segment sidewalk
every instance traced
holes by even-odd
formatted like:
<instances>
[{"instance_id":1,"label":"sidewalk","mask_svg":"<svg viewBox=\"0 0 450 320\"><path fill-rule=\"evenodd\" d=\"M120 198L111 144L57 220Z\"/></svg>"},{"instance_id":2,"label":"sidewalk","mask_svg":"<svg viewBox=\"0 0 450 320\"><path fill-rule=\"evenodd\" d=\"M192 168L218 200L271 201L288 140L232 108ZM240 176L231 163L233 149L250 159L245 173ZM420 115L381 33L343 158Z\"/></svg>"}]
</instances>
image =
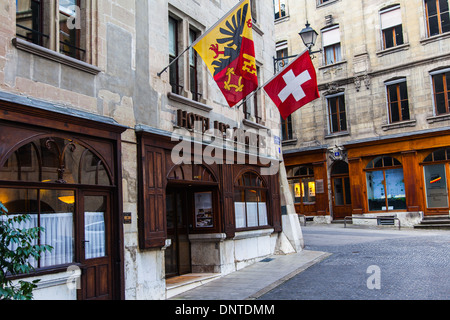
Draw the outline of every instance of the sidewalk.
<instances>
[{"instance_id":1,"label":"sidewalk","mask_svg":"<svg viewBox=\"0 0 450 320\"><path fill-rule=\"evenodd\" d=\"M196 288L172 297L170 300L251 300L256 299L286 281L315 264L331 255L325 252L304 250L298 253L286 255L274 255L250 266L217 279L209 282Z\"/></svg>"}]
</instances>

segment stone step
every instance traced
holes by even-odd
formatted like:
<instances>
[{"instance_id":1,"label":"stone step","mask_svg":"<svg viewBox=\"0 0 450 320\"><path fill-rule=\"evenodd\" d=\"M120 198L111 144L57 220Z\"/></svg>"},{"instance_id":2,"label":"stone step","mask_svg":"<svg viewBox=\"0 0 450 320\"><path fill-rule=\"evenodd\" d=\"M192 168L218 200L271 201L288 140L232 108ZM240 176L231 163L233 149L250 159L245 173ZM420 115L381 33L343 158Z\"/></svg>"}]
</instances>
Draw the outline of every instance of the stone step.
<instances>
[{"instance_id":1,"label":"stone step","mask_svg":"<svg viewBox=\"0 0 450 320\"><path fill-rule=\"evenodd\" d=\"M414 226L415 229L449 229L450 231L450 223L448 224L419 224Z\"/></svg>"},{"instance_id":2,"label":"stone step","mask_svg":"<svg viewBox=\"0 0 450 320\"><path fill-rule=\"evenodd\" d=\"M166 299L169 299L184 292L188 291L197 287L205 284L209 282L217 279L221 277L221 274L213 273L192 273L190 274L183 275L172 278L166 279Z\"/></svg>"},{"instance_id":3,"label":"stone step","mask_svg":"<svg viewBox=\"0 0 450 320\"><path fill-rule=\"evenodd\" d=\"M414 226L414 228L423 229L450 229L450 219L449 215L435 215L433 216L425 216L420 223Z\"/></svg>"}]
</instances>

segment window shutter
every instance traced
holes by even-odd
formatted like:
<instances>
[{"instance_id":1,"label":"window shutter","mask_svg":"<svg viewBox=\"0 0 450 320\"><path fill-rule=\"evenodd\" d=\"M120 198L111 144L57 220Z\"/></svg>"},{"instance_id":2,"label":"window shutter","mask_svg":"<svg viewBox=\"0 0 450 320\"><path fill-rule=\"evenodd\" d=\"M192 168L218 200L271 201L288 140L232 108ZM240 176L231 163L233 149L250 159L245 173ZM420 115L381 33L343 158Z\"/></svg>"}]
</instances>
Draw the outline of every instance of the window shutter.
<instances>
[{"instance_id":1,"label":"window shutter","mask_svg":"<svg viewBox=\"0 0 450 320\"><path fill-rule=\"evenodd\" d=\"M322 32L323 42L323 46L325 47L339 43L340 43L340 29L338 28L334 28Z\"/></svg>"},{"instance_id":2,"label":"window shutter","mask_svg":"<svg viewBox=\"0 0 450 320\"><path fill-rule=\"evenodd\" d=\"M396 8L396 9L391 10L381 13L381 22L382 30L384 30L392 27L397 26L402 24L402 20L400 8Z\"/></svg>"},{"instance_id":3,"label":"window shutter","mask_svg":"<svg viewBox=\"0 0 450 320\"><path fill-rule=\"evenodd\" d=\"M163 149L160 149L144 146L144 151L142 155L142 162L141 183L142 195L139 219L139 243L141 249L158 248L164 246L167 237L166 224L165 199L165 185L164 181L165 177L165 154Z\"/></svg>"}]
</instances>

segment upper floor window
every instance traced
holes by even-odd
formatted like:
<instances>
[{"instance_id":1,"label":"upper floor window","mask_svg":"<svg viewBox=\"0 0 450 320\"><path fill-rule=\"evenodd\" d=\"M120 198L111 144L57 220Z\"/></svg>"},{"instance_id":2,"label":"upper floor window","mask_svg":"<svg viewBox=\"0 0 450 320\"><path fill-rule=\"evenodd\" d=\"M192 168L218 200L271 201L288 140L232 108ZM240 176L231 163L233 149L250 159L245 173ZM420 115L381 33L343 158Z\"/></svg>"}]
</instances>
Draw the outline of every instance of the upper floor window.
<instances>
[{"instance_id":1,"label":"upper floor window","mask_svg":"<svg viewBox=\"0 0 450 320\"><path fill-rule=\"evenodd\" d=\"M179 78L179 65L178 60L174 61L178 55L178 22L175 18L169 17L169 63L172 63L169 70L169 77L170 77L169 81L172 88L172 92L177 94L181 94L181 88Z\"/></svg>"},{"instance_id":2,"label":"upper floor window","mask_svg":"<svg viewBox=\"0 0 450 320\"><path fill-rule=\"evenodd\" d=\"M276 60L275 70L275 73L281 72L288 64L289 63L288 59L282 59L288 57L288 45L287 41L281 41L276 44L276 51L277 59L281 59L280 60Z\"/></svg>"},{"instance_id":3,"label":"upper floor window","mask_svg":"<svg viewBox=\"0 0 450 320\"><path fill-rule=\"evenodd\" d=\"M410 120L409 102L408 99L407 83L405 79L399 80L386 83L387 90L387 94L389 113L389 119L390 123Z\"/></svg>"},{"instance_id":4,"label":"upper floor window","mask_svg":"<svg viewBox=\"0 0 450 320\"><path fill-rule=\"evenodd\" d=\"M178 59L179 53L186 47L185 40L190 45L198 39L199 35L198 29L187 16L181 17L175 16L171 14L169 17L169 65L169 82L171 86L171 92L178 95L182 95L186 97L190 97L195 101L200 101L202 97L202 93L200 89L202 85L200 76L201 68L199 67L201 62L195 50L190 46L188 60L185 64L182 59Z\"/></svg>"},{"instance_id":5,"label":"upper floor window","mask_svg":"<svg viewBox=\"0 0 450 320\"><path fill-rule=\"evenodd\" d=\"M261 90L254 94L254 95L244 102L243 107L245 118L245 119L256 122L257 123L262 123L262 112L260 100L261 95ZM260 74L260 69L257 65L257 71L258 79Z\"/></svg>"},{"instance_id":6,"label":"upper floor window","mask_svg":"<svg viewBox=\"0 0 450 320\"><path fill-rule=\"evenodd\" d=\"M286 0L274 0L274 14L275 20L278 19L282 18L286 16Z\"/></svg>"},{"instance_id":7,"label":"upper floor window","mask_svg":"<svg viewBox=\"0 0 450 320\"><path fill-rule=\"evenodd\" d=\"M292 116L291 115L287 117L285 121L281 116L281 120L282 140L284 141L293 139L292 117Z\"/></svg>"},{"instance_id":8,"label":"upper floor window","mask_svg":"<svg viewBox=\"0 0 450 320\"><path fill-rule=\"evenodd\" d=\"M437 73L437 72L432 74L433 89L435 109L435 114L437 115L446 114L450 113L450 69L446 69Z\"/></svg>"},{"instance_id":9,"label":"upper floor window","mask_svg":"<svg viewBox=\"0 0 450 320\"><path fill-rule=\"evenodd\" d=\"M86 29L86 0L80 0L47 0L16 0L16 33L17 37L46 48L76 59L86 61L87 34ZM53 15L51 10L55 4L58 9L58 15Z\"/></svg>"},{"instance_id":10,"label":"upper floor window","mask_svg":"<svg viewBox=\"0 0 450 320\"><path fill-rule=\"evenodd\" d=\"M322 31L322 37L324 52L324 56L325 64L328 65L333 64L342 60L341 49L340 30L338 26L333 26L335 27L328 28Z\"/></svg>"},{"instance_id":11,"label":"upper floor window","mask_svg":"<svg viewBox=\"0 0 450 320\"><path fill-rule=\"evenodd\" d=\"M346 115L345 98L344 94L338 94L340 95L335 95L327 97L329 124L330 133L344 132L347 131L347 120Z\"/></svg>"},{"instance_id":12,"label":"upper floor window","mask_svg":"<svg viewBox=\"0 0 450 320\"><path fill-rule=\"evenodd\" d=\"M427 21L428 36L432 36L444 33L446 32L450 32L450 16L449 5L448 0L425 0L426 17Z\"/></svg>"},{"instance_id":13,"label":"upper floor window","mask_svg":"<svg viewBox=\"0 0 450 320\"><path fill-rule=\"evenodd\" d=\"M400 45L404 44L403 32L401 11L399 6L395 6L395 7L383 10L380 12L382 33L383 37L383 48L386 49Z\"/></svg>"},{"instance_id":14,"label":"upper floor window","mask_svg":"<svg viewBox=\"0 0 450 320\"><path fill-rule=\"evenodd\" d=\"M202 95L199 92L198 66L198 56L194 49L192 47L189 52L189 64L190 86L190 90L192 95L192 99L199 102ZM189 44L192 44L197 38L197 33L195 30L191 29L189 31Z\"/></svg>"}]
</instances>

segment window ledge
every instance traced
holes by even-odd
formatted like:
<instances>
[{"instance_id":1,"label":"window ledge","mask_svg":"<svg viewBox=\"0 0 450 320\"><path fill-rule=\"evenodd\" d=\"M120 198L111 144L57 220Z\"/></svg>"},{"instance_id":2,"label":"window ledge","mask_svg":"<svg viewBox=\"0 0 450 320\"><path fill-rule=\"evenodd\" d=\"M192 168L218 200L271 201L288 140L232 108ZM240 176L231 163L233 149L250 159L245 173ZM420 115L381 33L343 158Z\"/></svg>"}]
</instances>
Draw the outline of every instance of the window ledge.
<instances>
[{"instance_id":1,"label":"window ledge","mask_svg":"<svg viewBox=\"0 0 450 320\"><path fill-rule=\"evenodd\" d=\"M450 32L446 32L448 33L445 33L433 36L420 40L420 42L422 45L426 45L433 42L445 39L450 38Z\"/></svg>"},{"instance_id":2,"label":"window ledge","mask_svg":"<svg viewBox=\"0 0 450 320\"><path fill-rule=\"evenodd\" d=\"M59 63L69 66L74 68L91 74L96 75L102 71L97 67L87 63L64 55L46 48L15 37L12 41L13 45L18 49L50 60Z\"/></svg>"},{"instance_id":3,"label":"window ledge","mask_svg":"<svg viewBox=\"0 0 450 320\"><path fill-rule=\"evenodd\" d=\"M391 54L402 51L408 50L410 46L409 42L405 44L401 45L386 49L376 52L377 56L381 57L386 55Z\"/></svg>"},{"instance_id":4,"label":"window ledge","mask_svg":"<svg viewBox=\"0 0 450 320\"><path fill-rule=\"evenodd\" d=\"M407 121L403 121L394 123L386 124L382 125L383 132L384 131L386 131L401 128L408 127L412 127L416 126L416 120L409 120Z\"/></svg>"},{"instance_id":5,"label":"window ledge","mask_svg":"<svg viewBox=\"0 0 450 320\"><path fill-rule=\"evenodd\" d=\"M327 139L335 138L339 137L348 136L351 134L347 131L343 132L331 133L325 136L324 138Z\"/></svg>"},{"instance_id":6,"label":"window ledge","mask_svg":"<svg viewBox=\"0 0 450 320\"><path fill-rule=\"evenodd\" d=\"M283 139L282 144L283 148L285 146L296 145L298 140L299 139L287 139L289 140L284 140Z\"/></svg>"},{"instance_id":7,"label":"window ledge","mask_svg":"<svg viewBox=\"0 0 450 320\"><path fill-rule=\"evenodd\" d=\"M264 33L259 25L260 24L255 23L254 22L252 27L255 32L261 36L265 35L264 34Z\"/></svg>"},{"instance_id":8,"label":"window ledge","mask_svg":"<svg viewBox=\"0 0 450 320\"><path fill-rule=\"evenodd\" d=\"M269 128L261 124L257 123L256 122L245 119L243 119L243 124L250 127L257 129L269 130Z\"/></svg>"},{"instance_id":9,"label":"window ledge","mask_svg":"<svg viewBox=\"0 0 450 320\"><path fill-rule=\"evenodd\" d=\"M272 228L265 228L267 229L262 229L246 231L237 231L233 240L237 240L250 238L267 236L271 235L274 231L274 229Z\"/></svg>"},{"instance_id":10,"label":"window ledge","mask_svg":"<svg viewBox=\"0 0 450 320\"><path fill-rule=\"evenodd\" d=\"M429 117L427 118L427 122L431 124L432 123L445 121L450 120L450 114L443 114L445 115L441 115Z\"/></svg>"},{"instance_id":11,"label":"window ledge","mask_svg":"<svg viewBox=\"0 0 450 320\"><path fill-rule=\"evenodd\" d=\"M334 67L344 64L348 63L347 62L347 60L342 60L340 61L332 64L326 65L321 66L317 69L321 70Z\"/></svg>"},{"instance_id":12,"label":"window ledge","mask_svg":"<svg viewBox=\"0 0 450 320\"><path fill-rule=\"evenodd\" d=\"M274 20L275 25L276 24L281 23L287 21L291 20L290 19L290 16L288 15L285 16Z\"/></svg>"},{"instance_id":13,"label":"window ledge","mask_svg":"<svg viewBox=\"0 0 450 320\"><path fill-rule=\"evenodd\" d=\"M200 110L204 111L209 112L213 110L213 108L207 105L185 97L180 95L169 92L168 97L170 99L177 102L185 104Z\"/></svg>"}]
</instances>

